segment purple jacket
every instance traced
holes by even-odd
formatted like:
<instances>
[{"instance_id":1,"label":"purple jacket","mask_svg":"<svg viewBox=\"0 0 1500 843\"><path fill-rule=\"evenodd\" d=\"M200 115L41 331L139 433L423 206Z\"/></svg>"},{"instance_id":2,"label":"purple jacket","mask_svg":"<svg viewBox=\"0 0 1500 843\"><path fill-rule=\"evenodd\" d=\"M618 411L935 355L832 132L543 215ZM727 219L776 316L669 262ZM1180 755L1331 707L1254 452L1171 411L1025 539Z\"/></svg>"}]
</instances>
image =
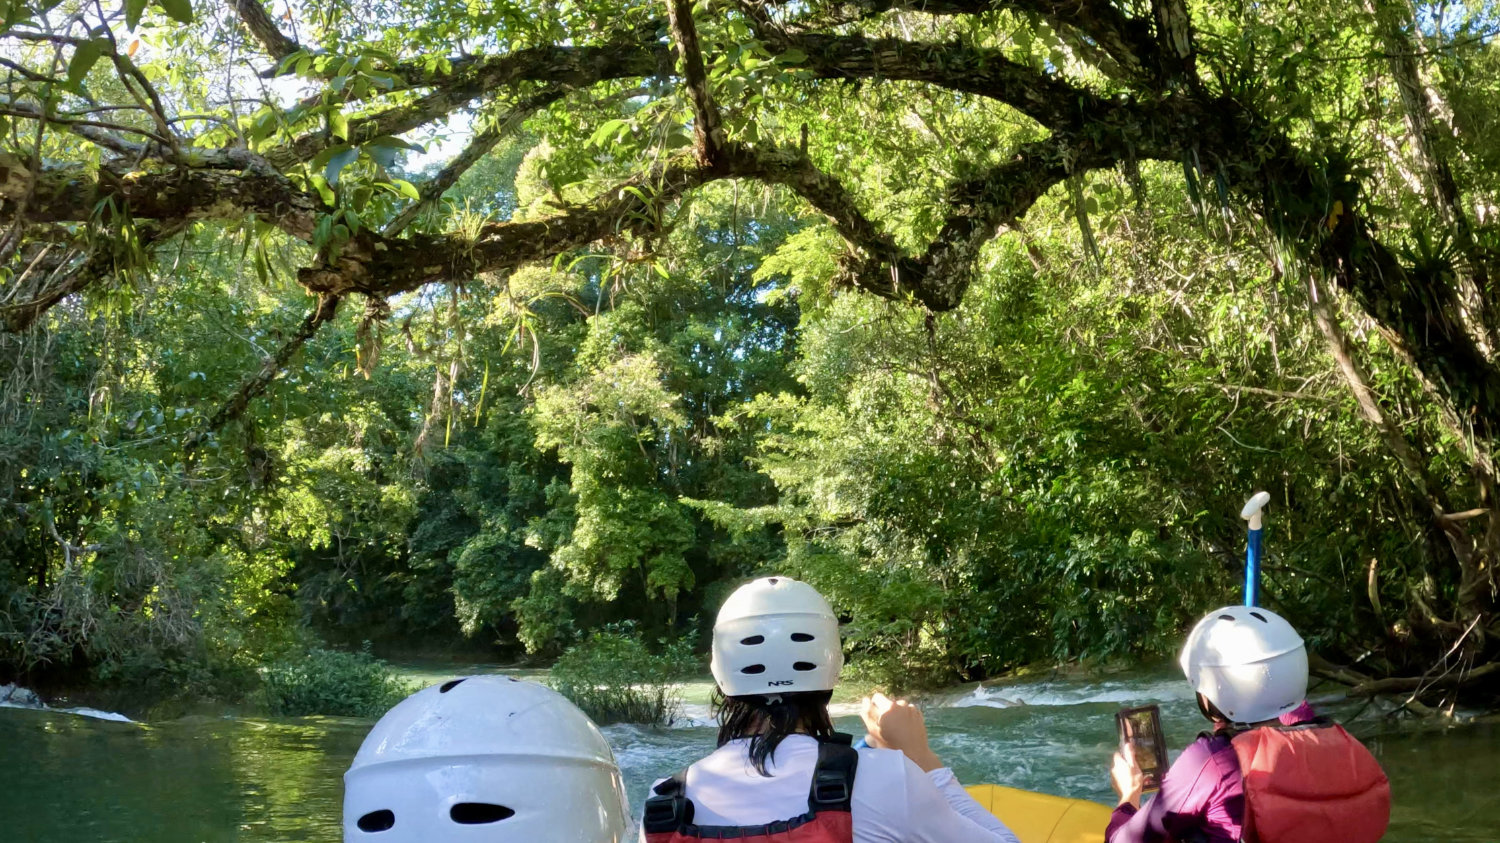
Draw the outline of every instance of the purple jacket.
<instances>
[{"instance_id":1,"label":"purple jacket","mask_svg":"<svg viewBox=\"0 0 1500 843\"><path fill-rule=\"evenodd\" d=\"M1165 841L1203 840L1212 843L1233 843L1240 840L1245 811L1243 784L1237 758L1229 738L1219 735L1201 737L1186 748L1164 777L1160 792L1140 811L1126 802L1115 809L1106 833L1107 843L1161 843ZM1288 725L1310 721L1317 716L1311 706L1305 703L1280 717L1281 722Z\"/></svg>"}]
</instances>

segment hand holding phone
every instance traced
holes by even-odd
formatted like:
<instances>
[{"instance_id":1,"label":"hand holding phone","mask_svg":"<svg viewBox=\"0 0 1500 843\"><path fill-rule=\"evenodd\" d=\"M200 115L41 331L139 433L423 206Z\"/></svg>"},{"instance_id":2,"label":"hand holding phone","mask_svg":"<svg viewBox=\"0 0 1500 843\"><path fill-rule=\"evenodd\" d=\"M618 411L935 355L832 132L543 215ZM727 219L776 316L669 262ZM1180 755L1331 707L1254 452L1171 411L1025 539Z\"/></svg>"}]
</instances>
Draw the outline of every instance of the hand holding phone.
<instances>
[{"instance_id":1,"label":"hand holding phone","mask_svg":"<svg viewBox=\"0 0 1500 843\"><path fill-rule=\"evenodd\" d=\"M1121 805L1128 804L1136 808L1140 807L1143 790L1143 776L1133 757L1132 752L1128 744L1114 754L1110 773L1113 787L1119 796Z\"/></svg>"},{"instance_id":2,"label":"hand holding phone","mask_svg":"<svg viewBox=\"0 0 1500 843\"><path fill-rule=\"evenodd\" d=\"M1132 760L1142 775L1142 789L1149 792L1159 790L1168 766L1165 739L1161 729L1159 708L1155 705L1123 709L1117 715L1117 727L1119 731L1121 751L1125 758Z\"/></svg>"}]
</instances>

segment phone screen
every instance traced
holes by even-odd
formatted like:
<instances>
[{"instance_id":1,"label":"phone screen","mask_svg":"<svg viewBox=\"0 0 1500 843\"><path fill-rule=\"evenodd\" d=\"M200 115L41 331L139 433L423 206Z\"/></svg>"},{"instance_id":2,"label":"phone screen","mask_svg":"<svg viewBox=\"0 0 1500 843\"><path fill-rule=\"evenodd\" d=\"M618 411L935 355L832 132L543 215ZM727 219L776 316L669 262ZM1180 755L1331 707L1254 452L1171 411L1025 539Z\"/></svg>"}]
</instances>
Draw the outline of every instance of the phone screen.
<instances>
[{"instance_id":1,"label":"phone screen","mask_svg":"<svg viewBox=\"0 0 1500 843\"><path fill-rule=\"evenodd\" d=\"M1166 746L1160 723L1159 707L1153 705L1137 708L1123 709L1116 715L1122 749L1126 744L1131 747L1135 761L1144 775L1144 790L1155 791L1160 789L1161 781L1167 769Z\"/></svg>"}]
</instances>

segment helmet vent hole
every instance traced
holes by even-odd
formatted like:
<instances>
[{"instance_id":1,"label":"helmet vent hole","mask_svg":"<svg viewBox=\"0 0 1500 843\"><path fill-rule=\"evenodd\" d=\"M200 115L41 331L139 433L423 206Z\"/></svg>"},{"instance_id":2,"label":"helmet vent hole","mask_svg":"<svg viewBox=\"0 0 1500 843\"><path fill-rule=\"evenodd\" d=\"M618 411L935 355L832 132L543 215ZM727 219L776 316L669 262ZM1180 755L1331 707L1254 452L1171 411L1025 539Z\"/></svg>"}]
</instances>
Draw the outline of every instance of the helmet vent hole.
<instances>
[{"instance_id":1,"label":"helmet vent hole","mask_svg":"<svg viewBox=\"0 0 1500 843\"><path fill-rule=\"evenodd\" d=\"M752 675L761 674L765 672L766 668L764 664L753 664L745 667L741 669L741 673Z\"/></svg>"},{"instance_id":2,"label":"helmet vent hole","mask_svg":"<svg viewBox=\"0 0 1500 843\"><path fill-rule=\"evenodd\" d=\"M792 641L802 643L814 641L815 636L805 633L797 632L790 635Z\"/></svg>"},{"instance_id":3,"label":"helmet vent hole","mask_svg":"<svg viewBox=\"0 0 1500 843\"><path fill-rule=\"evenodd\" d=\"M1218 616L1218 619L1228 621L1235 621L1236 619L1233 615L1227 614L1222 614Z\"/></svg>"},{"instance_id":4,"label":"helmet vent hole","mask_svg":"<svg viewBox=\"0 0 1500 843\"><path fill-rule=\"evenodd\" d=\"M494 823L507 819L515 815L515 811L504 806L487 803L459 803L452 806L450 810L450 818L456 823L466 825L478 825Z\"/></svg>"},{"instance_id":5,"label":"helmet vent hole","mask_svg":"<svg viewBox=\"0 0 1500 843\"><path fill-rule=\"evenodd\" d=\"M1264 623L1270 623L1265 616L1258 612L1254 612L1250 612L1250 616Z\"/></svg>"},{"instance_id":6,"label":"helmet vent hole","mask_svg":"<svg viewBox=\"0 0 1500 843\"><path fill-rule=\"evenodd\" d=\"M744 638L739 642L743 645L750 646L762 644L765 640L764 635L754 635Z\"/></svg>"},{"instance_id":7,"label":"helmet vent hole","mask_svg":"<svg viewBox=\"0 0 1500 843\"><path fill-rule=\"evenodd\" d=\"M360 831L370 833L382 832L392 828L395 823L395 814L390 810L383 809L364 814L357 820L356 824Z\"/></svg>"},{"instance_id":8,"label":"helmet vent hole","mask_svg":"<svg viewBox=\"0 0 1500 843\"><path fill-rule=\"evenodd\" d=\"M440 687L439 692L445 694L452 690L467 679L467 677L464 678L456 679L445 683Z\"/></svg>"},{"instance_id":9,"label":"helmet vent hole","mask_svg":"<svg viewBox=\"0 0 1500 843\"><path fill-rule=\"evenodd\" d=\"M768 579L768 584L774 586L779 582L778 578L773 577Z\"/></svg>"},{"instance_id":10,"label":"helmet vent hole","mask_svg":"<svg viewBox=\"0 0 1500 843\"><path fill-rule=\"evenodd\" d=\"M800 661L793 664L794 670L801 672L812 671L817 669L817 665L813 663Z\"/></svg>"}]
</instances>

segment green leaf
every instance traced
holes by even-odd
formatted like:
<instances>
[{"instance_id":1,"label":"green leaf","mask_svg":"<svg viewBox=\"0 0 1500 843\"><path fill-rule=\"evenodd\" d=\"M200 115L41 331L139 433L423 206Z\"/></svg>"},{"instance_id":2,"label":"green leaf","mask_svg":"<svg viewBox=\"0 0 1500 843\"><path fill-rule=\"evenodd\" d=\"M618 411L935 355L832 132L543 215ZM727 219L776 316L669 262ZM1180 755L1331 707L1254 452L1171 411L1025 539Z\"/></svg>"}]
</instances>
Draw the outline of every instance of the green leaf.
<instances>
[{"instance_id":1,"label":"green leaf","mask_svg":"<svg viewBox=\"0 0 1500 843\"><path fill-rule=\"evenodd\" d=\"M337 186L340 172L346 167L357 159L359 155L359 148L345 145L330 156L324 171L324 176L330 186Z\"/></svg>"},{"instance_id":2,"label":"green leaf","mask_svg":"<svg viewBox=\"0 0 1500 843\"><path fill-rule=\"evenodd\" d=\"M388 90L393 88L401 81L395 75L383 72L370 72L362 75L376 86Z\"/></svg>"},{"instance_id":3,"label":"green leaf","mask_svg":"<svg viewBox=\"0 0 1500 843\"><path fill-rule=\"evenodd\" d=\"M606 142L614 139L623 129L629 125L629 121L624 119L612 119L599 126L591 136L589 140L589 145L598 147L603 146Z\"/></svg>"},{"instance_id":4,"label":"green leaf","mask_svg":"<svg viewBox=\"0 0 1500 843\"><path fill-rule=\"evenodd\" d=\"M146 0L125 0L124 4L126 25L131 30L136 29L146 5Z\"/></svg>"},{"instance_id":5,"label":"green leaf","mask_svg":"<svg viewBox=\"0 0 1500 843\"><path fill-rule=\"evenodd\" d=\"M394 136L386 135L376 137L364 142L364 146L368 147L373 146L388 147L403 150L407 150L421 152L425 151L423 146L403 140Z\"/></svg>"},{"instance_id":6,"label":"green leaf","mask_svg":"<svg viewBox=\"0 0 1500 843\"><path fill-rule=\"evenodd\" d=\"M92 68L97 62L110 48L109 42L103 39L93 39L77 46L69 63L67 71L67 81L69 86L76 89Z\"/></svg>"},{"instance_id":7,"label":"green leaf","mask_svg":"<svg viewBox=\"0 0 1500 843\"><path fill-rule=\"evenodd\" d=\"M312 247L316 250L321 248L328 243L331 238L333 229L333 218L330 216L321 216L315 226L311 243Z\"/></svg>"},{"instance_id":8,"label":"green leaf","mask_svg":"<svg viewBox=\"0 0 1500 843\"><path fill-rule=\"evenodd\" d=\"M304 50L298 50L283 58L278 64L275 73L279 75L289 72L293 66L309 54Z\"/></svg>"},{"instance_id":9,"label":"green leaf","mask_svg":"<svg viewBox=\"0 0 1500 843\"><path fill-rule=\"evenodd\" d=\"M193 22L194 17L190 0L156 0L157 4L165 11L168 16L180 23L188 24Z\"/></svg>"},{"instance_id":10,"label":"green leaf","mask_svg":"<svg viewBox=\"0 0 1500 843\"><path fill-rule=\"evenodd\" d=\"M330 131L333 135L341 140L349 140L349 128L347 116L341 111L335 109L329 113L329 125Z\"/></svg>"},{"instance_id":11,"label":"green leaf","mask_svg":"<svg viewBox=\"0 0 1500 843\"><path fill-rule=\"evenodd\" d=\"M393 168L396 164L400 152L409 150L419 152L425 151L420 145L410 143L392 136L381 136L364 142L362 146L364 153L381 166L388 169Z\"/></svg>"},{"instance_id":12,"label":"green leaf","mask_svg":"<svg viewBox=\"0 0 1500 843\"><path fill-rule=\"evenodd\" d=\"M335 205L337 200L336 195L330 187L326 179L320 175L315 175L311 180L314 187L319 193L323 201L328 205Z\"/></svg>"},{"instance_id":13,"label":"green leaf","mask_svg":"<svg viewBox=\"0 0 1500 843\"><path fill-rule=\"evenodd\" d=\"M260 284L264 286L269 283L271 276L271 270L268 256L263 242L258 242L254 254L254 267Z\"/></svg>"},{"instance_id":14,"label":"green leaf","mask_svg":"<svg viewBox=\"0 0 1500 843\"><path fill-rule=\"evenodd\" d=\"M420 197L420 191L410 182L402 179L393 179L392 183L398 190L401 196L417 201Z\"/></svg>"}]
</instances>

